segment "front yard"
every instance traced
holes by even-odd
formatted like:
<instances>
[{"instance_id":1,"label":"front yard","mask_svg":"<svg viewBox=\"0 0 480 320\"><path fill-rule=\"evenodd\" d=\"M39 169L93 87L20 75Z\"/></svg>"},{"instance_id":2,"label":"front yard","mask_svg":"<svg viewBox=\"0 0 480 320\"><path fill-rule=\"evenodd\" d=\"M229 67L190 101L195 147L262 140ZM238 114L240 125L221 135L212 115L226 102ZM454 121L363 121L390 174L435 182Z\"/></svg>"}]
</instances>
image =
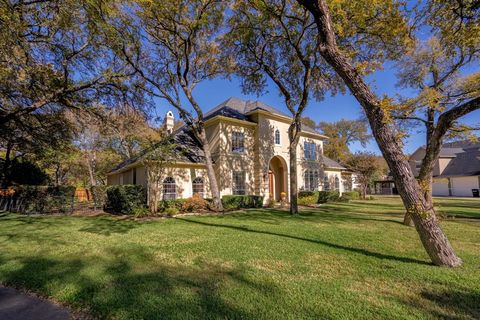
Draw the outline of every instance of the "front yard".
<instances>
[{"instance_id":1,"label":"front yard","mask_svg":"<svg viewBox=\"0 0 480 320\"><path fill-rule=\"evenodd\" d=\"M443 227L465 265L455 270L431 266L414 229L402 225L403 211L398 198L383 198L374 201L355 201L350 203L325 205L317 209L305 209L299 217L291 217L284 211L269 209L235 213L222 216L188 216L180 218L145 221L120 220L110 217L33 217L5 214L0 218L0 283L28 289L89 313L98 318L131 319L247 318L254 319L310 319L434 318L480 319L480 200L437 199L442 212L457 216L442 222Z\"/></svg>"}]
</instances>

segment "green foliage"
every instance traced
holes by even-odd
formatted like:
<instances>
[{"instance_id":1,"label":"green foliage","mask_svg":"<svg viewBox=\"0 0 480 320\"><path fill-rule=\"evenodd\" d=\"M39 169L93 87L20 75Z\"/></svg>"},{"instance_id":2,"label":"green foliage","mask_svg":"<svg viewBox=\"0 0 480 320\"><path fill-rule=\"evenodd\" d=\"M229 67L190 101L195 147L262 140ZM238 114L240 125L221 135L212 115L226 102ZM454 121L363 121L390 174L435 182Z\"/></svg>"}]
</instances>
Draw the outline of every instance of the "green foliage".
<instances>
[{"instance_id":1,"label":"green foliage","mask_svg":"<svg viewBox=\"0 0 480 320\"><path fill-rule=\"evenodd\" d=\"M97 186L92 186L90 187L90 191L93 197L93 199L97 207L103 207L107 200L107 190L108 186L104 185L101 185Z\"/></svg>"},{"instance_id":2,"label":"green foliage","mask_svg":"<svg viewBox=\"0 0 480 320\"><path fill-rule=\"evenodd\" d=\"M179 213L179 209L178 209L175 207L169 207L164 210L164 214L168 216L171 216L175 215Z\"/></svg>"},{"instance_id":3,"label":"green foliage","mask_svg":"<svg viewBox=\"0 0 480 320\"><path fill-rule=\"evenodd\" d=\"M11 167L9 169L9 182L20 185L44 185L48 183L49 178L47 174L36 164L26 159L22 159L20 160L15 160L11 163ZM0 172L5 172L3 167L5 162L2 158L0 161Z\"/></svg>"},{"instance_id":4,"label":"green foliage","mask_svg":"<svg viewBox=\"0 0 480 320\"><path fill-rule=\"evenodd\" d=\"M340 195L338 191L320 191L319 194L318 199L318 203L337 202L340 200Z\"/></svg>"},{"instance_id":5,"label":"green foliage","mask_svg":"<svg viewBox=\"0 0 480 320\"><path fill-rule=\"evenodd\" d=\"M298 204L300 205L309 206L314 205L318 203L319 196L319 192L317 191L300 191L298 194Z\"/></svg>"},{"instance_id":6,"label":"green foliage","mask_svg":"<svg viewBox=\"0 0 480 320\"><path fill-rule=\"evenodd\" d=\"M40 214L63 213L63 214L71 212L74 197L75 187L71 186L58 186L54 187L50 186L16 186L12 188L14 192L13 196L9 197L9 201L8 211L30 214Z\"/></svg>"},{"instance_id":7,"label":"green foliage","mask_svg":"<svg viewBox=\"0 0 480 320\"><path fill-rule=\"evenodd\" d=\"M116 186L111 186L106 189L106 201L105 206L106 210L111 211L116 214L134 214L137 209L146 208L146 200L147 196L145 187L137 185L114 185Z\"/></svg>"},{"instance_id":8,"label":"green foliage","mask_svg":"<svg viewBox=\"0 0 480 320\"><path fill-rule=\"evenodd\" d=\"M341 197L346 200L359 200L360 198L360 193L356 191L353 191L349 192L343 192Z\"/></svg>"},{"instance_id":9,"label":"green foliage","mask_svg":"<svg viewBox=\"0 0 480 320\"><path fill-rule=\"evenodd\" d=\"M174 208L178 210L176 211L180 211L186 201L186 199L172 199L168 200L163 200L159 201L158 207L158 211L163 212L170 208Z\"/></svg>"},{"instance_id":10,"label":"green foliage","mask_svg":"<svg viewBox=\"0 0 480 320\"><path fill-rule=\"evenodd\" d=\"M261 208L263 205L263 197L254 195L226 195L222 197L222 202L224 209L229 210L234 210L244 208Z\"/></svg>"}]
</instances>

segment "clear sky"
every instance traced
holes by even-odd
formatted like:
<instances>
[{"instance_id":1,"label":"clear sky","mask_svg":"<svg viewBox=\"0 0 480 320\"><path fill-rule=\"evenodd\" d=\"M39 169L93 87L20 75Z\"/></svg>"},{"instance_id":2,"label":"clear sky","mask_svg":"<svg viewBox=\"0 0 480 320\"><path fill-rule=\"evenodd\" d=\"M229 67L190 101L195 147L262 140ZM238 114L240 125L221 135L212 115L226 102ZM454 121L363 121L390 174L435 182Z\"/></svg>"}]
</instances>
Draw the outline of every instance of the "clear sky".
<instances>
[{"instance_id":1,"label":"clear sky","mask_svg":"<svg viewBox=\"0 0 480 320\"><path fill-rule=\"evenodd\" d=\"M270 83L268 88L268 92L259 97L252 95L246 95L242 94L239 80L233 77L231 80L219 79L202 83L195 89L194 94L200 104L206 111L214 107L230 97L235 97L245 99L258 99L289 114L274 84ZM328 96L321 102L311 101L304 114L317 122L324 121L331 122L339 120L343 118L348 119L358 119L361 115L361 108L359 104L353 96L348 93L346 95ZM384 69L373 74L368 77L368 81L377 93L381 95L386 94L393 97L397 94L408 95L409 91L400 89L395 86L396 82L395 71L393 65L387 64ZM424 144L425 136L423 132L414 131L406 142L405 147L405 152L411 153ZM172 110L177 117L179 115L169 106L167 102L161 101L156 101L156 112L157 116L163 117L168 110ZM462 122L468 124L480 124L480 109L462 118ZM376 153L380 153L376 143L373 139L366 149L358 145L354 145L350 148L353 152L365 149Z\"/></svg>"}]
</instances>

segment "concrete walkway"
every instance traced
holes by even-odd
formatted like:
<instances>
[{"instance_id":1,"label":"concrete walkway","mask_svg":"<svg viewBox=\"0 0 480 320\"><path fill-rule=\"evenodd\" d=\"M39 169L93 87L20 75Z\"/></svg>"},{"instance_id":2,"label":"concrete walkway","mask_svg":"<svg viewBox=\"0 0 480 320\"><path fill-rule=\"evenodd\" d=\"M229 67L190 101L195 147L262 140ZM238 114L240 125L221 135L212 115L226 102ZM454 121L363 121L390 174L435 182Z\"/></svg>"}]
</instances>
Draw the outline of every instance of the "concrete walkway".
<instances>
[{"instance_id":1,"label":"concrete walkway","mask_svg":"<svg viewBox=\"0 0 480 320\"><path fill-rule=\"evenodd\" d=\"M70 319L70 315L69 311L59 306L55 305L50 302L25 294L17 290L0 286L0 319L5 320L63 320Z\"/></svg>"}]
</instances>

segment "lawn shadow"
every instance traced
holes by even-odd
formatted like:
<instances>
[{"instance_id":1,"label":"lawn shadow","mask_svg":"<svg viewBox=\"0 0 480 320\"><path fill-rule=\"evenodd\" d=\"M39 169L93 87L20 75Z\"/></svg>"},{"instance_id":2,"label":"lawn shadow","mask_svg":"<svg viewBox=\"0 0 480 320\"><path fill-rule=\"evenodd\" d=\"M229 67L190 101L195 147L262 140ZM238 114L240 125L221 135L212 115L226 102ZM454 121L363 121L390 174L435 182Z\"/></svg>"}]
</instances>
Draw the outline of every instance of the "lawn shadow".
<instances>
[{"instance_id":1,"label":"lawn shadow","mask_svg":"<svg viewBox=\"0 0 480 320\"><path fill-rule=\"evenodd\" d=\"M21 287L46 296L62 297L61 301L74 308L83 310L96 318L151 319L216 319L239 318L256 318L251 310L245 310L225 299L221 293L224 288L235 283L259 295L276 296L276 289L272 284L248 279L239 268L201 261L196 266L157 264L153 270L139 271L138 266L142 261L146 262L153 257L139 248L132 250L121 248L112 248L108 256L59 260L37 257L17 258L21 267L2 276L7 286ZM91 266L95 267L95 273L86 272Z\"/></svg>"},{"instance_id":2,"label":"lawn shadow","mask_svg":"<svg viewBox=\"0 0 480 320\"><path fill-rule=\"evenodd\" d=\"M82 227L77 231L91 233L105 236L109 236L113 234L126 234L131 230L140 226L142 223L137 221L127 220L122 220L109 218L93 217L88 217L86 218L81 218L89 222L89 226Z\"/></svg>"},{"instance_id":3,"label":"lawn shadow","mask_svg":"<svg viewBox=\"0 0 480 320\"><path fill-rule=\"evenodd\" d=\"M286 238L303 241L322 245L331 248L338 249L363 255L379 259L383 259L406 263L412 263L424 265L433 265L429 262L425 261L406 257L402 257L396 256L375 252L369 251L365 249L345 246L317 239L311 239L287 234L277 233L269 231L263 230L256 230L241 226L230 225L224 224L218 224L196 220L192 220L184 218L177 218L175 219L190 223L198 224L210 227L225 228L244 232L253 233L264 234L279 237Z\"/></svg>"}]
</instances>

